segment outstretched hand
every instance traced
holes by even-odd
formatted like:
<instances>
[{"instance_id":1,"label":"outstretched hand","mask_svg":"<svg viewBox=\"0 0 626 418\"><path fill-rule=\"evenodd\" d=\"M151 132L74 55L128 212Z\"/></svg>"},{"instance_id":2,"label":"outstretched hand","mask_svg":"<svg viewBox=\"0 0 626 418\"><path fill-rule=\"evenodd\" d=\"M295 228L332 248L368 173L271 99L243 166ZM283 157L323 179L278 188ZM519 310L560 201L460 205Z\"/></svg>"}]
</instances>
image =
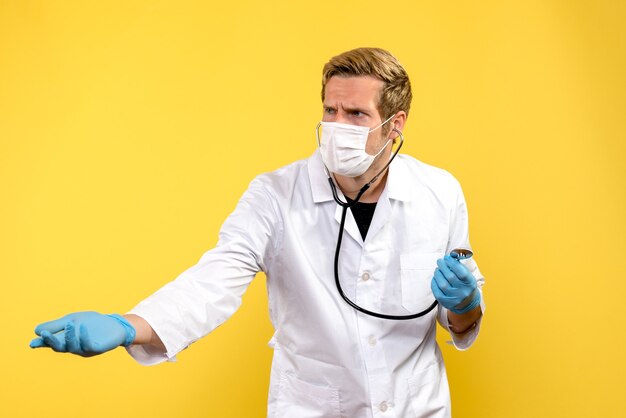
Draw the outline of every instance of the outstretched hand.
<instances>
[{"instance_id":1,"label":"outstretched hand","mask_svg":"<svg viewBox=\"0 0 626 418\"><path fill-rule=\"evenodd\" d=\"M40 324L35 329L35 333L39 336L30 342L30 348L37 348L47 347L57 352L66 352L86 357L97 355L111 350L119 346L129 346L135 338L136 333L134 327L120 315L114 314L107 315L94 312L78 312L70 314L58 319Z\"/></svg>"}]
</instances>

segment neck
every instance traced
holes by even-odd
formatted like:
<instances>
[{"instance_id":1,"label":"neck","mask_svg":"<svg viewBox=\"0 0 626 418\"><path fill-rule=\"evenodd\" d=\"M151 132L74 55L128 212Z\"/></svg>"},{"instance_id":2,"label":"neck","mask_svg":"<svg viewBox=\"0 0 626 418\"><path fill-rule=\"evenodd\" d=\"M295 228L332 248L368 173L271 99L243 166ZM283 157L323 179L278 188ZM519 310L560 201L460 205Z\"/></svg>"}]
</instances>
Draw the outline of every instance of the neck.
<instances>
[{"instance_id":1,"label":"neck","mask_svg":"<svg viewBox=\"0 0 626 418\"><path fill-rule=\"evenodd\" d=\"M366 177L367 174L359 177L348 177L334 174L335 181L344 195L349 198L354 200L361 188L371 180L371 177ZM360 198L358 202L369 203L377 202L384 189L387 180L388 170L386 170L369 188Z\"/></svg>"}]
</instances>

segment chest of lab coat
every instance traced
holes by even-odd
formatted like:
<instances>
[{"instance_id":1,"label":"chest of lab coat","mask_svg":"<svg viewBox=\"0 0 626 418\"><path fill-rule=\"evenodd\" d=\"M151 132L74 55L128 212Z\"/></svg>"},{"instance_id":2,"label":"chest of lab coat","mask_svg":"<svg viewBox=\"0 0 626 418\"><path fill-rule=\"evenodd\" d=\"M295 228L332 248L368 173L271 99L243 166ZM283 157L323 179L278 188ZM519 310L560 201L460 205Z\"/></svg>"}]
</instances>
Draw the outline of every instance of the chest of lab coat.
<instances>
[{"instance_id":1,"label":"chest of lab coat","mask_svg":"<svg viewBox=\"0 0 626 418\"><path fill-rule=\"evenodd\" d=\"M450 417L450 400L445 369L435 338L436 320L447 328L447 310L440 308L415 320L397 321L374 318L357 312L342 300L335 287L333 265L342 208L334 202L318 153L311 157L255 179L221 229L219 245L205 254L197 264L130 311L144 317L163 340L168 353L152 353L145 347L132 347L128 350L138 361L149 364L169 359L226 320L239 306L243 292L258 270L266 272L270 317L276 332L269 343L274 349L268 404L268 417ZM348 211L339 264L339 275L345 294L356 303L370 310L399 315L422 311L434 301L429 285L438 259L455 247L468 247L467 212L460 186L448 173L401 155L391 165L386 186L378 202L366 240L362 240L352 214ZM462 350L470 346L479 331L477 326L474 331L454 343ZM482 287L483 278L471 259L468 265Z\"/></svg>"}]
</instances>

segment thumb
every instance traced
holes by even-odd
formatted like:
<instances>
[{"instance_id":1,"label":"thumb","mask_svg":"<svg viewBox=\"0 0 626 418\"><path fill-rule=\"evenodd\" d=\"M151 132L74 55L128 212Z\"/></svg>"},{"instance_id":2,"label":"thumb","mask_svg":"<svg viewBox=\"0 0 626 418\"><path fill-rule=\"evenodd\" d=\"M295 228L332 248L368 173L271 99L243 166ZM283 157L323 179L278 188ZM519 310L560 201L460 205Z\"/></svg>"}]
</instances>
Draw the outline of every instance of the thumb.
<instances>
[{"instance_id":1,"label":"thumb","mask_svg":"<svg viewBox=\"0 0 626 418\"><path fill-rule=\"evenodd\" d=\"M40 337L39 337L32 339L29 345L31 348L35 348L48 347L44 342L42 338Z\"/></svg>"}]
</instances>

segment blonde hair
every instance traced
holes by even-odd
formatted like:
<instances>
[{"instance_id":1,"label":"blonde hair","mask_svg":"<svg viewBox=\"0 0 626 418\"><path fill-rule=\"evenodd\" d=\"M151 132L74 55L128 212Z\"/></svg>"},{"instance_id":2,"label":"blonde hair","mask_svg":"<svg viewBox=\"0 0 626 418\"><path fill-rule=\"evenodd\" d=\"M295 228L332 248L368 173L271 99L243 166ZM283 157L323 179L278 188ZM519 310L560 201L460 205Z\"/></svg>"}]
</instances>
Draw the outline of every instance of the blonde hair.
<instances>
[{"instance_id":1,"label":"blonde hair","mask_svg":"<svg viewBox=\"0 0 626 418\"><path fill-rule=\"evenodd\" d=\"M371 76L384 81L378 102L378 110L383 121L399 111L404 111L408 115L412 98L411 87L408 75L397 59L386 50L378 48L357 48L333 57L325 65L323 69L322 88L321 96L323 101L325 97L325 85L331 77L336 76L348 77L353 76Z\"/></svg>"}]
</instances>

